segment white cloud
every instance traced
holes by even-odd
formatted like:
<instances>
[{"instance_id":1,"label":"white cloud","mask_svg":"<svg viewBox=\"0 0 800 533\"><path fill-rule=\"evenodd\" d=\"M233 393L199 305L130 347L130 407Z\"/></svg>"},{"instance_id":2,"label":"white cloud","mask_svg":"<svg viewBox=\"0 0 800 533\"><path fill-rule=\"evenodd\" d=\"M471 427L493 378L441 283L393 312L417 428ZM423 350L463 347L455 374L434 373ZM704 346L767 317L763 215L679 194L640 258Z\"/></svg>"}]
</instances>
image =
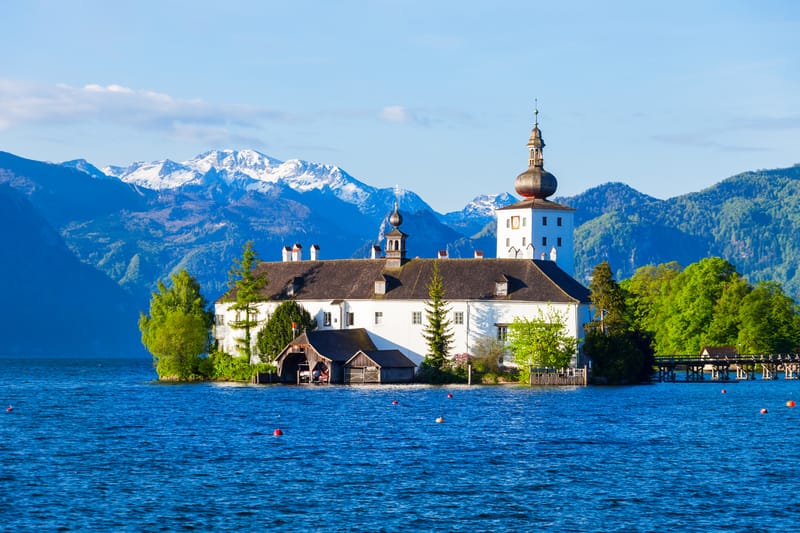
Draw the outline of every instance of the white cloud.
<instances>
[{"instance_id":1,"label":"white cloud","mask_svg":"<svg viewBox=\"0 0 800 533\"><path fill-rule=\"evenodd\" d=\"M410 111L405 107L397 105L385 106L381 111L380 116L383 120L390 122L403 123L413 122L413 117Z\"/></svg>"},{"instance_id":2,"label":"white cloud","mask_svg":"<svg viewBox=\"0 0 800 533\"><path fill-rule=\"evenodd\" d=\"M158 92L130 88L114 84L105 86L94 84L78 87L62 84L51 86L38 85L0 78L0 130L18 126L57 123L76 123L90 121L100 121L138 128L150 128L170 131L177 133L181 126L190 125L224 127L234 126L256 128L266 121L282 120L286 117L281 113L254 106L212 104L199 99L182 99Z\"/></svg>"}]
</instances>

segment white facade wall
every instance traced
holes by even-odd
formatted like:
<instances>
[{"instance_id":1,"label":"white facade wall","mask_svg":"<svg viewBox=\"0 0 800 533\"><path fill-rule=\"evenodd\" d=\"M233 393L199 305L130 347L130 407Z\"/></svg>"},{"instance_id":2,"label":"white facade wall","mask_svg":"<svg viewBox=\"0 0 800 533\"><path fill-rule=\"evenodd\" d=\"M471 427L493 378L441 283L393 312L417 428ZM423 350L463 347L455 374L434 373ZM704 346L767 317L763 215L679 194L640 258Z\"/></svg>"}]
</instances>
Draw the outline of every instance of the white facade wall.
<instances>
[{"instance_id":1,"label":"white facade wall","mask_svg":"<svg viewBox=\"0 0 800 533\"><path fill-rule=\"evenodd\" d=\"M334 305L330 300L318 301L298 301L317 321L318 329L365 328L378 350L398 349L419 366L427 351L427 345L423 335L427 323L425 302L404 300L365 300L343 301ZM450 310L448 318L454 335L450 354L470 353L477 340L487 336L497 338L498 326L511 324L515 317L538 318L540 310L546 312L551 308L566 315L566 325L570 335L583 339L583 325L592 318L588 304L550 304L545 302L473 301L449 301ZM241 331L231 329L227 325L236 319L235 312L229 309L230 303L217 303L215 307L217 318L216 336L223 351L237 356L236 337L242 335ZM251 333L255 344L257 330L264 325L279 302L259 303L259 327ZM330 313L330 324L325 324L325 313ZM457 313L461 313L462 323L456 323ZM348 323L349 313L353 320L352 324ZM419 322L414 324L416 312ZM376 320L376 313L382 314Z\"/></svg>"},{"instance_id":2,"label":"white facade wall","mask_svg":"<svg viewBox=\"0 0 800 533\"><path fill-rule=\"evenodd\" d=\"M497 211L497 243L496 258L506 258L551 259L551 252L555 249L556 261L560 268L572 276L574 272L574 218L573 211L566 209L550 209L538 208L503 209Z\"/></svg>"}]
</instances>

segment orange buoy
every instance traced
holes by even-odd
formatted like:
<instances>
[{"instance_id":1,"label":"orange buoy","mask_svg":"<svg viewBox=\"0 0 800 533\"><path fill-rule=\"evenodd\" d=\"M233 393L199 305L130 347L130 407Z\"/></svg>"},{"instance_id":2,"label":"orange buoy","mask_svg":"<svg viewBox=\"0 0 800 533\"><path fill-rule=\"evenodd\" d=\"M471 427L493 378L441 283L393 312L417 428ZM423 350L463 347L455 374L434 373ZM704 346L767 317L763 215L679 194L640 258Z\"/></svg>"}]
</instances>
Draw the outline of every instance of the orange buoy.
<instances>
[{"instance_id":1,"label":"orange buoy","mask_svg":"<svg viewBox=\"0 0 800 533\"><path fill-rule=\"evenodd\" d=\"M453 398L453 394L452 393L448 393L447 397L448 399L452 399Z\"/></svg>"},{"instance_id":2,"label":"orange buoy","mask_svg":"<svg viewBox=\"0 0 800 533\"><path fill-rule=\"evenodd\" d=\"M790 400L786 402L786 406L792 408L796 406L796 402L794 400Z\"/></svg>"},{"instance_id":3,"label":"orange buoy","mask_svg":"<svg viewBox=\"0 0 800 533\"><path fill-rule=\"evenodd\" d=\"M282 430L279 428L277 429L275 429L273 433L273 436L282 436L283 434Z\"/></svg>"},{"instance_id":4,"label":"orange buoy","mask_svg":"<svg viewBox=\"0 0 800 533\"><path fill-rule=\"evenodd\" d=\"M768 410L766 408L762 408L760 411L761 414L767 414L768 412Z\"/></svg>"},{"instance_id":5,"label":"orange buoy","mask_svg":"<svg viewBox=\"0 0 800 533\"><path fill-rule=\"evenodd\" d=\"M438 423L442 423L444 422L444 418L440 416L441 417L436 418L435 422Z\"/></svg>"}]
</instances>

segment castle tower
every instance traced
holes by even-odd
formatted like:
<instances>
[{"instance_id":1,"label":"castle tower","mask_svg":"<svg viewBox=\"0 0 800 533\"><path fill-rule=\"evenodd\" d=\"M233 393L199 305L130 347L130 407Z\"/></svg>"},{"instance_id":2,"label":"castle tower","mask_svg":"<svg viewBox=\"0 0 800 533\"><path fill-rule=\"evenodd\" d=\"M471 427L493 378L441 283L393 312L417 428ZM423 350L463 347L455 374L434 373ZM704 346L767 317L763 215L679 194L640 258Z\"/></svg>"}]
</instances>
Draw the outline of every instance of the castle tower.
<instances>
[{"instance_id":1,"label":"castle tower","mask_svg":"<svg viewBox=\"0 0 800 533\"><path fill-rule=\"evenodd\" d=\"M398 208L398 203L395 201L394 211L389 218L389 222L394 228L386 234L386 268L398 268L402 266L406 259L406 243L407 235L398 229L403 220Z\"/></svg>"},{"instance_id":2,"label":"castle tower","mask_svg":"<svg viewBox=\"0 0 800 533\"><path fill-rule=\"evenodd\" d=\"M519 202L496 210L497 222L497 258L512 258L543 259L555 261L567 274L574 275L574 209L548 200L557 190L557 181L554 175L544 169L543 151L545 144L538 123L538 109L536 109L534 125L527 144L528 152L528 168L516 177L515 184L515 191L524 198Z\"/></svg>"}]
</instances>

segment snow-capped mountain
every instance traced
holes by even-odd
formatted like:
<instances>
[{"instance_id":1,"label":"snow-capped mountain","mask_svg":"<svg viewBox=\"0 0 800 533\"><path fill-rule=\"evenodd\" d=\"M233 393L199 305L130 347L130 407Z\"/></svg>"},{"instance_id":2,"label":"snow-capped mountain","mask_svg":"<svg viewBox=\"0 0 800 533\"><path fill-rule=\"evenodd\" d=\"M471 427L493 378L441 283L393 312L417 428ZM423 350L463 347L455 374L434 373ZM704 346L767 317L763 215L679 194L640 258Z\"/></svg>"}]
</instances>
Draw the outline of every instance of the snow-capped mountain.
<instances>
[{"instance_id":1,"label":"snow-capped mountain","mask_svg":"<svg viewBox=\"0 0 800 533\"><path fill-rule=\"evenodd\" d=\"M296 159L282 161L253 150L219 150L206 152L190 160L179 163L168 160L152 162L137 162L126 167L110 166L103 169L105 173L128 183L156 190L174 189L189 185L208 185L211 180L221 181L232 187L264 191L267 184L282 183L300 193L315 191L333 195L343 201L356 206L362 213L374 213L383 211L396 200L401 202L406 211L417 211L421 209L433 210L413 192L398 188L376 188L359 181L337 166L307 162Z\"/></svg>"}]
</instances>

